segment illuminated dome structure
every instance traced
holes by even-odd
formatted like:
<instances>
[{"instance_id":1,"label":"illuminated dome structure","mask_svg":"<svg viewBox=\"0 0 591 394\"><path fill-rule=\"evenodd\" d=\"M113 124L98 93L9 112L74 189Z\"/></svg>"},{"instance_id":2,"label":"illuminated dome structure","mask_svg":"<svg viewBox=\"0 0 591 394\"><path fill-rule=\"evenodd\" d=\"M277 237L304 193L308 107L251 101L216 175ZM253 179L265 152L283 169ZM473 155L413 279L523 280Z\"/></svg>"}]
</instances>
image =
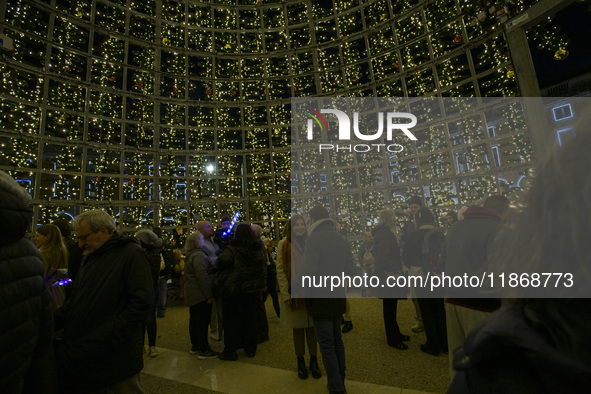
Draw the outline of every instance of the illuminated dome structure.
<instances>
[{"instance_id":1,"label":"illuminated dome structure","mask_svg":"<svg viewBox=\"0 0 591 394\"><path fill-rule=\"evenodd\" d=\"M5 51L0 66L2 77L0 146L0 168L14 176L34 196L36 221L44 224L61 211L76 215L81 209L101 207L115 215L122 224L135 225L145 222L188 227L201 218L215 220L241 209L249 220L265 223L276 233L291 211L290 114L292 97L321 96L364 97L447 97L516 96L518 91L502 29L503 14L517 15L535 2L520 1L495 6L490 2L439 0L434 1L332 0L213 0L206 2L187 0L9 0L0 4L0 32L14 39L14 50ZM489 170L508 167L523 170L533 158L528 136L508 134L500 140L488 119L466 119L464 126L433 133L389 164L392 197L426 193L428 202L438 208L475 200L493 191L507 192L516 181L503 179ZM392 202L403 208L403 199Z\"/></svg>"}]
</instances>

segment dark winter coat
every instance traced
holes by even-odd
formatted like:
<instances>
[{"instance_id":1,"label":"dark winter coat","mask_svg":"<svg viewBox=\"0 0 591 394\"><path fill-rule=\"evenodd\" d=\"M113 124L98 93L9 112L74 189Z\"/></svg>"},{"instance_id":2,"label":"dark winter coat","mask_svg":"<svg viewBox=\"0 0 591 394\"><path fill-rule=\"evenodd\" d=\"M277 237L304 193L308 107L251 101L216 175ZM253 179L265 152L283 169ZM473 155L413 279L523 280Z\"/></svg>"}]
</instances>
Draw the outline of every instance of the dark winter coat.
<instances>
[{"instance_id":1,"label":"dark winter coat","mask_svg":"<svg viewBox=\"0 0 591 394\"><path fill-rule=\"evenodd\" d=\"M407 220L409 221L405 222L402 228L400 237L398 241L400 249L404 249L408 238L415 230L415 225L413 221L411 220Z\"/></svg>"},{"instance_id":2,"label":"dark winter coat","mask_svg":"<svg viewBox=\"0 0 591 394\"><path fill-rule=\"evenodd\" d=\"M114 384L129 378L140 372L143 367L143 331L142 324L148 312L154 310L153 280L146 254L133 238L123 237L115 233L106 243L92 253L85 256L73 286L70 302L68 306L61 344L58 351L58 369L62 382L69 392L88 392Z\"/></svg>"},{"instance_id":3,"label":"dark winter coat","mask_svg":"<svg viewBox=\"0 0 591 394\"><path fill-rule=\"evenodd\" d=\"M222 252L225 247L229 245L232 241L233 237L230 233L225 238L223 235L224 231L223 229L219 229L215 231L213 242L218 246L218 254Z\"/></svg>"},{"instance_id":4,"label":"dark winter coat","mask_svg":"<svg viewBox=\"0 0 591 394\"><path fill-rule=\"evenodd\" d=\"M187 253L185 259L185 306L192 306L209 299L213 297L212 288L212 277L209 272L214 268L213 264L207 255L206 251L200 248L196 248Z\"/></svg>"},{"instance_id":5,"label":"dark winter coat","mask_svg":"<svg viewBox=\"0 0 591 394\"><path fill-rule=\"evenodd\" d=\"M215 266L216 275L213 287L214 294L218 297L225 297L247 293L262 290L266 285L266 275L267 271L266 266L267 258L266 249L262 248L258 243L251 248L243 246L228 245L218 257Z\"/></svg>"},{"instance_id":6,"label":"dark winter coat","mask_svg":"<svg viewBox=\"0 0 591 394\"><path fill-rule=\"evenodd\" d=\"M395 235L386 225L380 224L373 229L372 233L374 240L374 248L373 253L375 261L373 274L380 279L380 286L375 291L375 295L381 298L405 298L407 290L395 288L380 287L386 283L388 276L394 276L402 274L402 266L401 251Z\"/></svg>"},{"instance_id":7,"label":"dark winter coat","mask_svg":"<svg viewBox=\"0 0 591 394\"><path fill-rule=\"evenodd\" d=\"M470 276L474 275L480 277L485 273L490 273L490 265L497 248L495 241L496 236L502 225L500 217L493 212L477 206L471 206L464 212L464 219L455 223L450 228L446 237L446 244L441 256L444 262L445 274L449 276L462 276L466 274ZM472 298L479 289L450 287L447 291L448 302L471 308L490 312L500 307L500 300L488 298Z\"/></svg>"},{"instance_id":8,"label":"dark winter coat","mask_svg":"<svg viewBox=\"0 0 591 394\"><path fill-rule=\"evenodd\" d=\"M57 382L53 349L53 324L51 302L44 278L44 268L42 259L37 249L29 240L22 238L18 241L7 244L0 242L0 348L4 350L0 356L0 391L8 393L25 393L56 392Z\"/></svg>"},{"instance_id":9,"label":"dark winter coat","mask_svg":"<svg viewBox=\"0 0 591 394\"><path fill-rule=\"evenodd\" d=\"M147 255L152 278L155 287L157 286L160 273L160 269L162 258L161 254L163 249L160 247L142 244L141 245Z\"/></svg>"},{"instance_id":10,"label":"dark winter coat","mask_svg":"<svg viewBox=\"0 0 591 394\"><path fill-rule=\"evenodd\" d=\"M472 330L461 347L455 350L453 364L456 374L448 393L476 393L480 394L497 393L509 394L578 393L588 393L591 380L591 340L589 336L591 329L591 302L587 299L552 300L548 299L538 299L525 306L513 305L505 307L490 315L478 326Z\"/></svg>"},{"instance_id":11,"label":"dark winter coat","mask_svg":"<svg viewBox=\"0 0 591 394\"><path fill-rule=\"evenodd\" d=\"M354 264L351 249L348 241L336 230L334 222L329 219L323 219L316 222L310 227L303 258L302 276L316 277L333 276L341 277L346 275L350 276L354 274ZM338 317L346 312L346 290L344 286L336 288L331 292L330 284L321 288L304 288L308 312L315 319L326 319ZM296 283L301 284L301 278L296 278Z\"/></svg>"},{"instance_id":12,"label":"dark winter coat","mask_svg":"<svg viewBox=\"0 0 591 394\"><path fill-rule=\"evenodd\" d=\"M423 243L428 232L435 229L435 227L431 225L424 225L410 234L410 235L407 239L406 246L403 251L402 256L402 260L405 265L409 267L414 266L422 268L425 275L432 267L426 267L422 250ZM440 230L436 230L440 237L444 237L442 232ZM436 259L440 258L438 254L435 258Z\"/></svg>"},{"instance_id":13,"label":"dark winter coat","mask_svg":"<svg viewBox=\"0 0 591 394\"><path fill-rule=\"evenodd\" d=\"M8 393L57 393L57 381L53 348L53 326L51 302L44 278L44 266L38 249L28 240L24 238L26 230L31 227L32 211L27 200L13 189L22 187L6 177L0 177L0 350L0 391Z\"/></svg>"}]
</instances>

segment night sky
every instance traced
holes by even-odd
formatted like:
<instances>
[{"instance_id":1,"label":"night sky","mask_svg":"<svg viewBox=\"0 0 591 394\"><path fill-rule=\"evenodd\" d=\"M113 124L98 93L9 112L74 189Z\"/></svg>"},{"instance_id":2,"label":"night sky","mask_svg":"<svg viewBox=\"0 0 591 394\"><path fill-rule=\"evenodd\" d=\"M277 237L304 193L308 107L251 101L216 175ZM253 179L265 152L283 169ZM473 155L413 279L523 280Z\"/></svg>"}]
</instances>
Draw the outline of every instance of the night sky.
<instances>
[{"instance_id":1,"label":"night sky","mask_svg":"<svg viewBox=\"0 0 591 394\"><path fill-rule=\"evenodd\" d=\"M558 13L552 23L561 27L560 33L567 33L570 42L567 48L569 52L569 56L564 61L556 61L554 58L554 53L547 50L540 51L530 41L530 47L540 87L544 88L581 74L591 70L591 1L582 1L574 3Z\"/></svg>"}]
</instances>

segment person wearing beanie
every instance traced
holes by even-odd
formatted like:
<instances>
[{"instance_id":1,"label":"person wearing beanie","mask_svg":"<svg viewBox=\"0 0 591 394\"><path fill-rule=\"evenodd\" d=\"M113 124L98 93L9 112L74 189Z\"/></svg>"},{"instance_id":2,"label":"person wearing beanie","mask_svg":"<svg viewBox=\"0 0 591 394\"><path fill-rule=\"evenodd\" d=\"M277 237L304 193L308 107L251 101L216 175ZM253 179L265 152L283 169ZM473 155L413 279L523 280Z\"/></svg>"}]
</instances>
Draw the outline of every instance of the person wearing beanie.
<instances>
[{"instance_id":1,"label":"person wearing beanie","mask_svg":"<svg viewBox=\"0 0 591 394\"><path fill-rule=\"evenodd\" d=\"M161 254L162 250L162 241L153 231L146 229L142 229L136 232L135 236L146 253L149 261L153 284L154 294L154 305L157 305L158 301L158 281L161 268L164 264ZM159 356L155 346L157 334L156 312L154 308L148 313L144 322L145 330L148 334L148 340L149 348L148 355L152 358Z\"/></svg>"}]
</instances>

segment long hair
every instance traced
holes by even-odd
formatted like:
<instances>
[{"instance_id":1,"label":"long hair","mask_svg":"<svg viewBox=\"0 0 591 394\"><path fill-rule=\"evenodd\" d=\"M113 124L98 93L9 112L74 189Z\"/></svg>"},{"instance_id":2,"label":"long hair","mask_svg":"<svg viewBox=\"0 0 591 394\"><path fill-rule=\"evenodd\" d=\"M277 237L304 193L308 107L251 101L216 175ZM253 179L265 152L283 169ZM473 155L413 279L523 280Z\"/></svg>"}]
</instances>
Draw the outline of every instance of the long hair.
<instances>
[{"instance_id":1,"label":"long hair","mask_svg":"<svg viewBox=\"0 0 591 394\"><path fill-rule=\"evenodd\" d=\"M186 240L185 243L183 251L184 253L188 253L194 250L194 249L201 248L204 246L204 237L202 233L198 231L195 231L189 235Z\"/></svg>"},{"instance_id":2,"label":"long hair","mask_svg":"<svg viewBox=\"0 0 591 394\"><path fill-rule=\"evenodd\" d=\"M231 243L231 245L241 247L245 247L251 249L261 248L262 244L260 238L256 237L249 224L242 223L237 226L234 238Z\"/></svg>"},{"instance_id":3,"label":"long hair","mask_svg":"<svg viewBox=\"0 0 591 394\"><path fill-rule=\"evenodd\" d=\"M385 225L392 231L394 231L396 224L396 217L395 212L391 209L385 209L378 212L378 222Z\"/></svg>"},{"instance_id":4,"label":"long hair","mask_svg":"<svg viewBox=\"0 0 591 394\"><path fill-rule=\"evenodd\" d=\"M53 271L60 268L67 268L68 262L68 252L66 246L64 245L60 230L58 227L52 224L48 224L42 226L37 229L37 232L47 237L47 242L39 248L43 259L46 273Z\"/></svg>"},{"instance_id":5,"label":"long hair","mask_svg":"<svg viewBox=\"0 0 591 394\"><path fill-rule=\"evenodd\" d=\"M513 229L507 229L501 233L499 239L500 253L497 259L498 267L506 272L520 271L533 273L548 272L572 273L578 285L591 282L591 243L589 239L591 232L591 178L588 173L591 166L591 133L588 128L579 128L574 139L555 151L545 160L538 165L535 171L536 175L526 197L524 210L518 218ZM565 289L565 293L573 297L572 289Z\"/></svg>"},{"instance_id":6,"label":"long hair","mask_svg":"<svg viewBox=\"0 0 591 394\"><path fill-rule=\"evenodd\" d=\"M305 224L306 222L303 216L299 214L294 214L289 220L285 228L285 236L289 242L292 242L293 227L294 227L298 220L302 220ZM303 243L306 238L306 234L305 232L301 240L303 245Z\"/></svg>"}]
</instances>

